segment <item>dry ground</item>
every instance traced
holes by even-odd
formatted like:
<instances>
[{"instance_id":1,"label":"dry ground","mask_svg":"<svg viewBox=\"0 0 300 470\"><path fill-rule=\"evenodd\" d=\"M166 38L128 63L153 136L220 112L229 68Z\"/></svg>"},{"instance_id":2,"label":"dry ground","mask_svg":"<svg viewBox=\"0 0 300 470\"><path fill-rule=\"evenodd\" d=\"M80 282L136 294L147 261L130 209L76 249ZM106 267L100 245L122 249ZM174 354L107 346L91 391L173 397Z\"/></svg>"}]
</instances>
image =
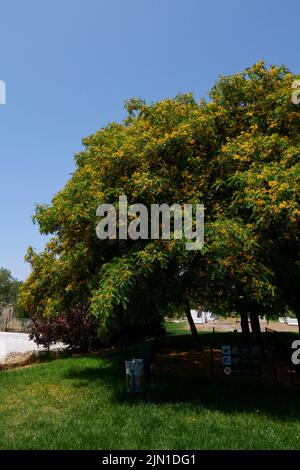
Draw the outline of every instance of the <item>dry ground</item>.
<instances>
[{"instance_id":1,"label":"dry ground","mask_svg":"<svg viewBox=\"0 0 300 470\"><path fill-rule=\"evenodd\" d=\"M224 332L238 330L236 331L241 332L241 327L240 322L233 318L227 318L229 319L219 320L211 323L201 324L196 324L198 331L212 331L213 327L215 328L215 331ZM294 326L281 323L273 321L261 321L260 323L262 332L267 327L278 331L293 332L298 333L298 326ZM185 328L189 328L188 326Z\"/></svg>"}]
</instances>

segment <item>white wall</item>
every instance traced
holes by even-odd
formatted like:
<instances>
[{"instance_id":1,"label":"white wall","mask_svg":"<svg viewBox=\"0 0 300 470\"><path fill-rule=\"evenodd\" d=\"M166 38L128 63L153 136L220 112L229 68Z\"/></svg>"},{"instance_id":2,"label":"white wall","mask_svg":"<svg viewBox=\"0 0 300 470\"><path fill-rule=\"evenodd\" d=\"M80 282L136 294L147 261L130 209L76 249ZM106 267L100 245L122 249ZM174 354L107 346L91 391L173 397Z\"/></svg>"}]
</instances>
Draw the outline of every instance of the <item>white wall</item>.
<instances>
[{"instance_id":1,"label":"white wall","mask_svg":"<svg viewBox=\"0 0 300 470\"><path fill-rule=\"evenodd\" d=\"M287 317L280 317L279 320L280 323L285 323L289 325L293 325L296 326L298 325L298 321L297 318Z\"/></svg>"}]
</instances>

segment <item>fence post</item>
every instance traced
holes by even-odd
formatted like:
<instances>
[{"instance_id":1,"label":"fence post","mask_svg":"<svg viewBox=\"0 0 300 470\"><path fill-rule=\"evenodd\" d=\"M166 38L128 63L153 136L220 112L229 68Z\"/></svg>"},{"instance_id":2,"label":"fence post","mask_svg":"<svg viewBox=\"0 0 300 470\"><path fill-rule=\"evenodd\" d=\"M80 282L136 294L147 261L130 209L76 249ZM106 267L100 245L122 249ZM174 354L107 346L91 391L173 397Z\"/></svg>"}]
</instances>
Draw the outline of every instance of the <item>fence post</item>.
<instances>
[{"instance_id":1,"label":"fence post","mask_svg":"<svg viewBox=\"0 0 300 470\"><path fill-rule=\"evenodd\" d=\"M291 385L294 385L294 371L292 359L292 355L290 354L289 358L290 362L290 381Z\"/></svg>"},{"instance_id":2,"label":"fence post","mask_svg":"<svg viewBox=\"0 0 300 470\"><path fill-rule=\"evenodd\" d=\"M211 336L210 347L210 360L211 372L211 376L213 376L214 372L214 357L213 355L214 341L215 327L213 327L213 331Z\"/></svg>"},{"instance_id":3,"label":"fence post","mask_svg":"<svg viewBox=\"0 0 300 470\"><path fill-rule=\"evenodd\" d=\"M277 340L276 331L274 331L274 341L275 339L273 346L273 351L272 358L273 366L274 382L276 383L278 378L277 371L277 364L276 362L277 356L276 352L277 348Z\"/></svg>"}]
</instances>

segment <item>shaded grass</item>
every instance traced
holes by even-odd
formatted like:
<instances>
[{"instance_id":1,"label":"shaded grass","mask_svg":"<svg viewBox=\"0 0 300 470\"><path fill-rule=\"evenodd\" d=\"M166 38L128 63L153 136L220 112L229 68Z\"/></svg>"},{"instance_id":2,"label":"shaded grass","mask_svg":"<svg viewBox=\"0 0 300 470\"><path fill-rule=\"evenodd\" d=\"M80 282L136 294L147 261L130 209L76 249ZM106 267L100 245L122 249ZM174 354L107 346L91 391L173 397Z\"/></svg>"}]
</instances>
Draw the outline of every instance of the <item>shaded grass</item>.
<instances>
[{"instance_id":1,"label":"shaded grass","mask_svg":"<svg viewBox=\"0 0 300 470\"><path fill-rule=\"evenodd\" d=\"M181 378L173 374L160 375L141 397L129 397L124 390L124 375L119 366L118 353L109 353L99 356L68 357L25 368L0 372L0 449L241 449L296 449L300 447L300 407L299 392L281 387L264 385L259 381L194 378ZM184 332L182 336L168 335L167 341L175 341L184 338L190 341L189 335Z\"/></svg>"}]
</instances>

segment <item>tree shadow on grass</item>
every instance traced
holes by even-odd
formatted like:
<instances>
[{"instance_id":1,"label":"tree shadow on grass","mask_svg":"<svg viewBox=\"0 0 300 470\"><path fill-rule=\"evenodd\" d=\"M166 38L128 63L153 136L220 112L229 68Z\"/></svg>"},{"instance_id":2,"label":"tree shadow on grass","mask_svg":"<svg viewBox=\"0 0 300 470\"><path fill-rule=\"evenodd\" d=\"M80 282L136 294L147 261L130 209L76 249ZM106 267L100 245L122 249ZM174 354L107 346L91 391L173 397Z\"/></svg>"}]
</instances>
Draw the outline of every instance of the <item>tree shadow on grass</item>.
<instances>
[{"instance_id":1,"label":"tree shadow on grass","mask_svg":"<svg viewBox=\"0 0 300 470\"><path fill-rule=\"evenodd\" d=\"M72 385L79 388L84 387L88 387L92 385L104 385L109 387L113 390L115 386L122 383L121 379L122 375L119 365L118 357L116 353L105 353L105 354L81 356L79 357L85 359L83 358L91 359L91 357L97 361L97 357L99 360L99 367L96 362L94 366L88 365L86 366L82 364L79 365L76 363L68 368L64 374L64 378L72 381ZM102 361L105 357L105 362Z\"/></svg>"},{"instance_id":2,"label":"tree shadow on grass","mask_svg":"<svg viewBox=\"0 0 300 470\"><path fill-rule=\"evenodd\" d=\"M174 404L182 404L189 403L197 407L203 407L212 411L217 411L228 414L235 413L252 413L258 415L270 416L270 418L288 422L300 419L300 402L299 390L294 390L284 387L279 384L264 384L258 379L226 378L215 377L217 378L202 377L197 379L186 377L182 380L168 375L168 377L160 377L155 384L151 384L144 393L138 397L128 396L124 394L116 394L115 399L120 402L133 404L137 402L161 404L165 403Z\"/></svg>"},{"instance_id":3,"label":"tree shadow on grass","mask_svg":"<svg viewBox=\"0 0 300 470\"><path fill-rule=\"evenodd\" d=\"M105 385L111 386L117 381L113 379L114 376L112 372L111 368L107 368L103 369L103 367L99 367L99 369L90 367L86 367L85 369L78 370L74 367L67 372L64 376L67 380L72 380L75 387L87 387L91 384L101 383Z\"/></svg>"},{"instance_id":4,"label":"tree shadow on grass","mask_svg":"<svg viewBox=\"0 0 300 470\"><path fill-rule=\"evenodd\" d=\"M267 417L284 422L290 422L300 419L300 391L277 384L265 384L258 378L217 377L213 378L205 377L178 377L175 372L156 376L155 382L147 385L144 393L134 395L126 393L125 384L125 371L120 368L117 355L112 355L108 362L98 367L83 367L79 368L73 367L65 374L65 378L73 381L74 386L78 387L103 386L107 387L112 393L112 400L117 404L124 404L134 406L146 404L165 405L188 405L198 412L203 408L228 414L245 413L252 413L258 416Z\"/></svg>"}]
</instances>

